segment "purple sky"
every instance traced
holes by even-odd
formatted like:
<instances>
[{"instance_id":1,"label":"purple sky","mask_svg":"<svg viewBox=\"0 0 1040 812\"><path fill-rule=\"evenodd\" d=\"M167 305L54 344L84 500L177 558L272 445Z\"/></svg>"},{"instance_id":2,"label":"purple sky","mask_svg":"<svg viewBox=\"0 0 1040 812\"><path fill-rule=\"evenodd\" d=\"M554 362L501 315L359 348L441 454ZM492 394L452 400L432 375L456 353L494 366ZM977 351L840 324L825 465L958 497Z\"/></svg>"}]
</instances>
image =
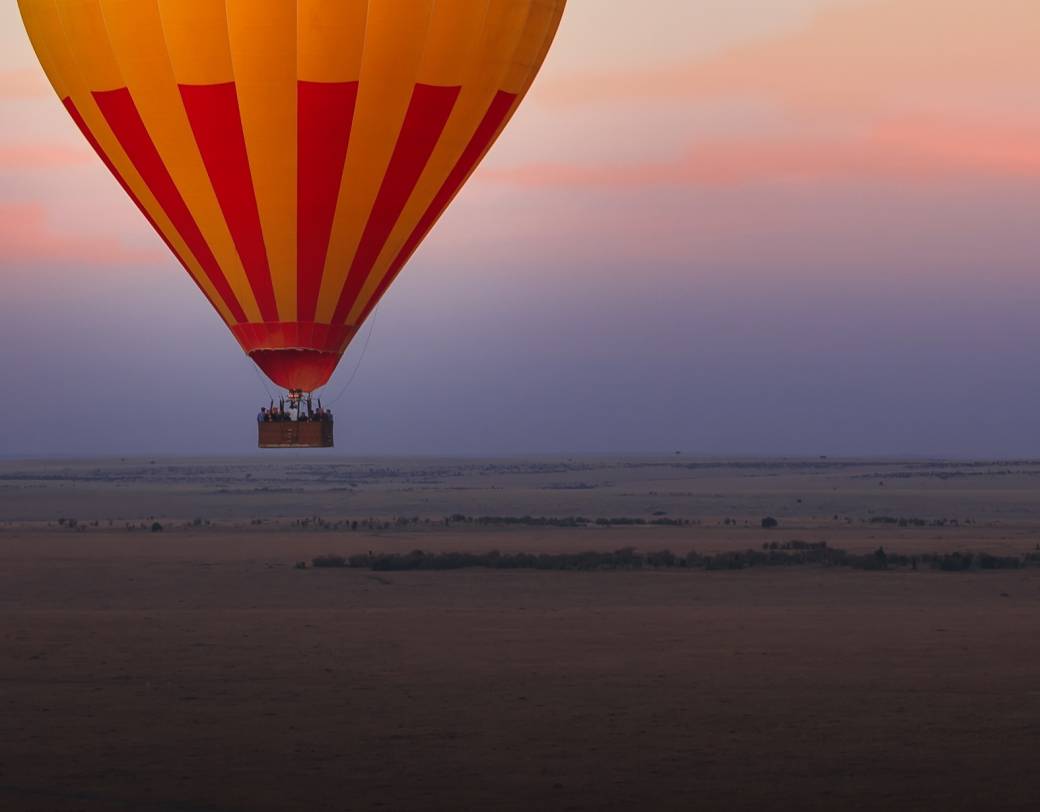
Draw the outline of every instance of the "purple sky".
<instances>
[{"instance_id":1,"label":"purple sky","mask_svg":"<svg viewBox=\"0 0 1040 812\"><path fill-rule=\"evenodd\" d=\"M514 124L380 306L364 364L336 408L338 451L392 454L671 451L710 454L1040 455L1040 227L1040 7L1032 0L774 0L763 13L761 0L654 0L653 4L571 0L554 51ZM17 419L0 421L0 455L247 451L256 444L252 415L268 394L230 334L83 143L40 74L12 4L5 4L0 19L0 366ZM357 362L359 346L347 356L327 391L337 395Z\"/></svg>"}]
</instances>

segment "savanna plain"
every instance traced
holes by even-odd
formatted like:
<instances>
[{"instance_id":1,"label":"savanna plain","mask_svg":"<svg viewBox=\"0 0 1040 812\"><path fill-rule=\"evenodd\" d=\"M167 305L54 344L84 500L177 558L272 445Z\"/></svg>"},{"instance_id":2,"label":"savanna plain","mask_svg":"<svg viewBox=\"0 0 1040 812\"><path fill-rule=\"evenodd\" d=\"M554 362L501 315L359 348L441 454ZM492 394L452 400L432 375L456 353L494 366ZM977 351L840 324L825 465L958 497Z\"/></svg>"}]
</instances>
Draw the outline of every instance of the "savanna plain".
<instances>
[{"instance_id":1,"label":"savanna plain","mask_svg":"<svg viewBox=\"0 0 1040 812\"><path fill-rule=\"evenodd\" d=\"M166 458L0 462L0 808L14 810L226 810L1035 809L1040 789L1040 461L856 459L712 460L685 456L474 459L379 459L278 453L237 459Z\"/></svg>"}]
</instances>

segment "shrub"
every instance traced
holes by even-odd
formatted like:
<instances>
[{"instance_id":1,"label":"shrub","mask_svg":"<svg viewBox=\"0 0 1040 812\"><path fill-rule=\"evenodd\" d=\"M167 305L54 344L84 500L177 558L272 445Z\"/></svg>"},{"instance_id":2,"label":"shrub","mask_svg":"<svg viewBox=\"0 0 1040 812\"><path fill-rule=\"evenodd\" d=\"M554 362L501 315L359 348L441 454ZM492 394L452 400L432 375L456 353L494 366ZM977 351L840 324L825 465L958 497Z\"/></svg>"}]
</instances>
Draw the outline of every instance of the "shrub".
<instances>
[{"instance_id":1,"label":"shrub","mask_svg":"<svg viewBox=\"0 0 1040 812\"><path fill-rule=\"evenodd\" d=\"M761 520L761 527L764 529L771 529L775 528L779 526L778 520L771 516L767 516Z\"/></svg>"},{"instance_id":2,"label":"shrub","mask_svg":"<svg viewBox=\"0 0 1040 812\"><path fill-rule=\"evenodd\" d=\"M163 531L163 525L157 521L154 521L150 527L150 531L154 533Z\"/></svg>"},{"instance_id":3,"label":"shrub","mask_svg":"<svg viewBox=\"0 0 1040 812\"><path fill-rule=\"evenodd\" d=\"M416 550L406 554L372 552L344 557L330 554L313 559L314 567L348 567L383 571L450 570L470 568L576 571L594 571L664 569L736 570L754 567L837 566L876 571L914 567L917 561L927 562L936 568L955 571L1010 568L1017 569L1026 565L1022 558L969 553L933 554L912 557L888 552L881 548L872 553L854 554L829 547L825 542L807 542L794 541L781 544L769 543L761 550L736 551L705 555L692 551L680 557L667 550L642 553L628 547L611 552L589 552L555 554L503 553L496 551L485 553L446 552L432 553Z\"/></svg>"},{"instance_id":4,"label":"shrub","mask_svg":"<svg viewBox=\"0 0 1040 812\"><path fill-rule=\"evenodd\" d=\"M315 568L340 568L348 566L347 559L343 556L332 554L327 554L313 559L312 563Z\"/></svg>"}]
</instances>

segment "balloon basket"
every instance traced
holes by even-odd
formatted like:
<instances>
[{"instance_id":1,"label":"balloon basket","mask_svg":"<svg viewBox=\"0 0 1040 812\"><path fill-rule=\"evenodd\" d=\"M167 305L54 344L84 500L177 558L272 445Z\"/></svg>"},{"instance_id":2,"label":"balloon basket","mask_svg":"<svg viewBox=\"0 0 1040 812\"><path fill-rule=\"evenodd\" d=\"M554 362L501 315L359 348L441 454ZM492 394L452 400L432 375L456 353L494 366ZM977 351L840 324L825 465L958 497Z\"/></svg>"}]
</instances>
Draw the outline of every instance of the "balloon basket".
<instances>
[{"instance_id":1,"label":"balloon basket","mask_svg":"<svg viewBox=\"0 0 1040 812\"><path fill-rule=\"evenodd\" d=\"M264 449L289 448L334 448L333 427L331 423L293 422L259 423L259 448Z\"/></svg>"},{"instance_id":2,"label":"balloon basket","mask_svg":"<svg viewBox=\"0 0 1040 812\"><path fill-rule=\"evenodd\" d=\"M258 417L258 447L262 449L293 448L334 448L334 432L331 412L323 409L319 400L316 408L311 396L294 389L276 405L273 401L268 409L263 409Z\"/></svg>"}]
</instances>

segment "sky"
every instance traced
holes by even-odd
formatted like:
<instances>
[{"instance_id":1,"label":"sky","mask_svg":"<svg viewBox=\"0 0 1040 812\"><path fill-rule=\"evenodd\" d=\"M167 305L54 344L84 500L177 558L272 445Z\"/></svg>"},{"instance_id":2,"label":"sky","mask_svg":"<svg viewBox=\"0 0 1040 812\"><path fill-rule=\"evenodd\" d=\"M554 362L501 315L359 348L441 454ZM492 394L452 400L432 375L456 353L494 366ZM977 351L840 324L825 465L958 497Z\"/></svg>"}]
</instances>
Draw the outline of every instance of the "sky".
<instances>
[{"instance_id":1,"label":"sky","mask_svg":"<svg viewBox=\"0 0 1040 812\"><path fill-rule=\"evenodd\" d=\"M1040 455L1040 4L1026 0L570 0L554 47L525 104L486 161L399 278L325 391L337 414L337 454L685 453L707 455L890 455L1018 457ZM222 323L82 140L43 78L11 1L0 7L0 368L11 418L0 421L0 456L248 452L256 446L253 416L269 390Z\"/></svg>"}]
</instances>

